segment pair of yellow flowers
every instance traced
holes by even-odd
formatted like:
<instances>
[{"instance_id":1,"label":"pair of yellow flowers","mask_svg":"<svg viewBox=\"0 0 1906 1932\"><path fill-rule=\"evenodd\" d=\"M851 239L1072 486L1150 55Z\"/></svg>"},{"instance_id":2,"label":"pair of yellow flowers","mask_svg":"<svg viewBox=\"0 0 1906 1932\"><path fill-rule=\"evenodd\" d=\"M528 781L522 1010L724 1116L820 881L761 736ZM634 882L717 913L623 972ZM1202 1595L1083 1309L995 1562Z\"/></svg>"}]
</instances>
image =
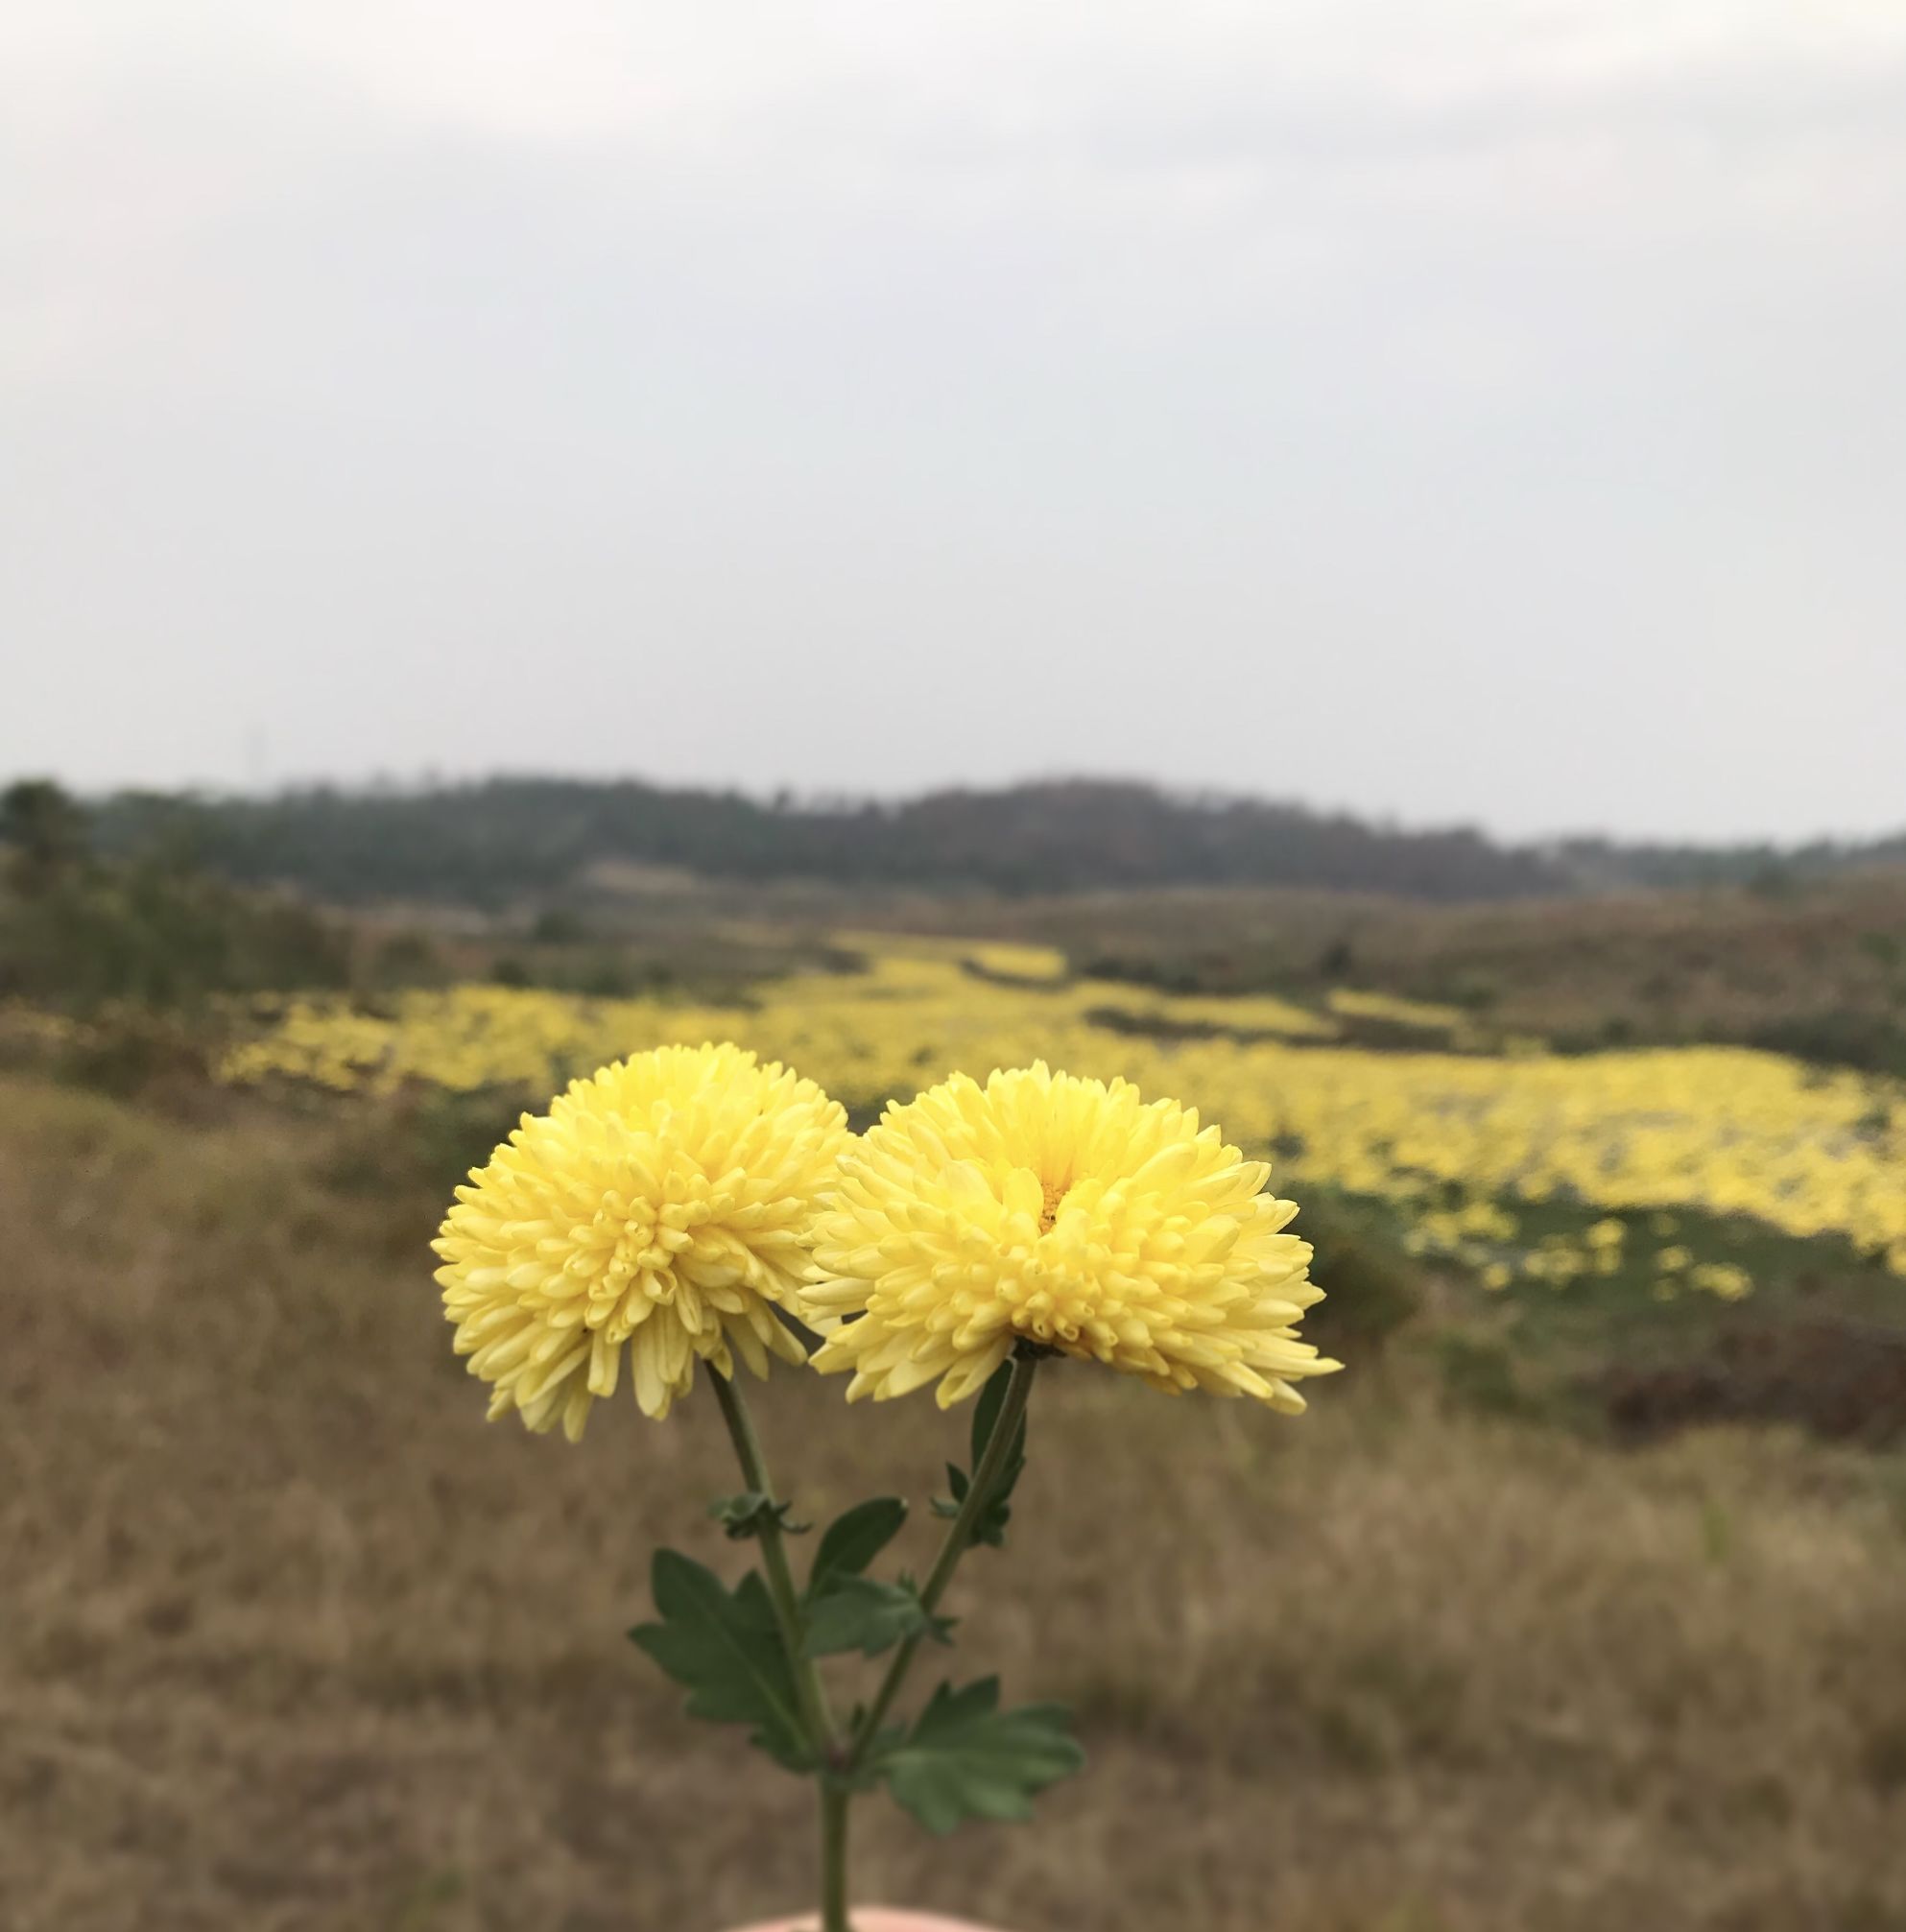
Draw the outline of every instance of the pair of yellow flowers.
<instances>
[{"instance_id":1,"label":"pair of yellow flowers","mask_svg":"<svg viewBox=\"0 0 1906 1932\"><path fill-rule=\"evenodd\" d=\"M798 1366L811 1360L778 1309L823 1336L812 1368L854 1371L847 1397L897 1395L937 1380L942 1407L974 1394L1021 1341L1139 1375L1160 1389L1251 1395L1291 1412L1304 1407L1293 1384L1339 1367L1298 1337L1295 1324L1322 1293L1308 1280L1309 1245L1285 1230L1297 1208L1265 1193L1269 1174L1175 1101L1143 1102L1135 1088L1033 1068L949 1079L853 1136L841 1106L793 1071L727 1044L654 1049L572 1084L544 1115L529 1116L457 1195L435 1244L446 1313L471 1371L492 1387L491 1419L515 1410L529 1428L581 1438L593 1400L614 1395L625 1350L638 1405L657 1419L691 1388L697 1359L729 1377L737 1355L760 1375L774 1355Z\"/></svg>"}]
</instances>

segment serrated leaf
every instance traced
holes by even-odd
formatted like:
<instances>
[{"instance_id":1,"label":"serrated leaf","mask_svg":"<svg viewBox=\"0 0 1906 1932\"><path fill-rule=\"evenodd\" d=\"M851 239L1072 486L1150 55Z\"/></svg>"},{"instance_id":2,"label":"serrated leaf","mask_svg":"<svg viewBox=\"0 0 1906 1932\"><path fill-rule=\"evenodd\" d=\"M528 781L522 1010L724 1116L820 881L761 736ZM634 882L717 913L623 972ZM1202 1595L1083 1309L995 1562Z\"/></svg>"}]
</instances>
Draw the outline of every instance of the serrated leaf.
<instances>
[{"instance_id":1,"label":"serrated leaf","mask_svg":"<svg viewBox=\"0 0 1906 1932\"><path fill-rule=\"evenodd\" d=\"M889 1746L877 1759L877 1767L894 1799L928 1829L942 1835L969 1818L1020 1822L1030 1816L1032 1796L1082 1767L1084 1753L1069 1733L1067 1712L1057 1705L1035 1705L1005 1713L998 1709L999 1681L992 1677L957 1691L942 1682L904 1740Z\"/></svg>"},{"instance_id":2,"label":"serrated leaf","mask_svg":"<svg viewBox=\"0 0 1906 1932\"><path fill-rule=\"evenodd\" d=\"M790 1662L762 1577L750 1571L731 1593L712 1571L673 1550L658 1550L652 1565L652 1590L660 1621L632 1628L630 1638L689 1693L688 1714L711 1722L751 1726L752 1741L778 1762L793 1770L806 1770L812 1761Z\"/></svg>"},{"instance_id":3,"label":"serrated leaf","mask_svg":"<svg viewBox=\"0 0 1906 1932\"><path fill-rule=\"evenodd\" d=\"M873 1561L898 1534L907 1517L907 1505L901 1498L887 1497L869 1500L845 1513L823 1533L815 1554L808 1586L809 1597L819 1597L841 1579L862 1576Z\"/></svg>"},{"instance_id":4,"label":"serrated leaf","mask_svg":"<svg viewBox=\"0 0 1906 1932\"><path fill-rule=\"evenodd\" d=\"M806 1620L805 1651L809 1657L820 1658L858 1650L870 1658L913 1637L930 1637L941 1643L949 1641L953 1620L929 1614L912 1582L887 1583L859 1575L837 1579L825 1593L809 1604Z\"/></svg>"},{"instance_id":5,"label":"serrated leaf","mask_svg":"<svg viewBox=\"0 0 1906 1932\"><path fill-rule=\"evenodd\" d=\"M749 1491L717 1499L709 1505L707 1515L723 1524L729 1540L743 1540L757 1537L770 1523L778 1525L786 1535L804 1535L811 1526L791 1521L791 1504L778 1503L762 1491Z\"/></svg>"}]
</instances>

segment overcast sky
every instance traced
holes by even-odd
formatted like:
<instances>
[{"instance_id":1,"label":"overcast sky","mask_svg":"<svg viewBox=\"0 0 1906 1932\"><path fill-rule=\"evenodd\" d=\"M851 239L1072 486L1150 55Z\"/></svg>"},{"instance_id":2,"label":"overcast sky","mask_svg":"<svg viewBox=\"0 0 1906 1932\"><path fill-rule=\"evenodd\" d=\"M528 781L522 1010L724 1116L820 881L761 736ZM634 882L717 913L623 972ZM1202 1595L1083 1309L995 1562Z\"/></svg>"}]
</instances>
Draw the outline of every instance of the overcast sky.
<instances>
[{"instance_id":1,"label":"overcast sky","mask_svg":"<svg viewBox=\"0 0 1906 1932\"><path fill-rule=\"evenodd\" d=\"M1893 0L0 0L0 774L49 770L83 787L541 770L884 793L1056 773L1125 774L1520 833L1582 827L1703 837L1874 830L1906 824L1906 6Z\"/></svg>"}]
</instances>

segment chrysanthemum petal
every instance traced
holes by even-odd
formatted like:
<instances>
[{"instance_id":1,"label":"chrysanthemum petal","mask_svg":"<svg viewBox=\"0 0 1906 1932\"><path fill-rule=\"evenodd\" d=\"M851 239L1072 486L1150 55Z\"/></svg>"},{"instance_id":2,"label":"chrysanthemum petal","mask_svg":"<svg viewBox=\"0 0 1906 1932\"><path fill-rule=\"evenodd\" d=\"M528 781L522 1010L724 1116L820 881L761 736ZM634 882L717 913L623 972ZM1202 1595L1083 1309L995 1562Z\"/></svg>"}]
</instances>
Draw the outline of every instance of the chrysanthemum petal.
<instances>
[{"instance_id":1,"label":"chrysanthemum petal","mask_svg":"<svg viewBox=\"0 0 1906 1932\"><path fill-rule=\"evenodd\" d=\"M820 1222L814 1258L824 1278L799 1294L801 1317L825 1336L812 1365L823 1372L851 1371L848 1399L893 1397L937 1379L942 1405L972 1395L1020 1341L1103 1363L1176 1394L1199 1388L1300 1410L1292 1382L1338 1368L1292 1332L1303 1310L1322 1297L1307 1276L1310 1246L1285 1230L1296 1206L1263 1192L1271 1174L1174 1101L1145 1102L1129 1083L1078 1080L1040 1063L978 1084L961 1074L888 1113L842 1160L842 1182Z\"/></svg>"},{"instance_id":2,"label":"chrysanthemum petal","mask_svg":"<svg viewBox=\"0 0 1906 1932\"><path fill-rule=\"evenodd\" d=\"M804 1352L770 1304L789 1300L806 1273L821 1194L832 1186L848 1136L843 1110L811 1083L728 1044L647 1052L571 1084L543 1115L528 1116L463 1187L433 1243L445 1311L471 1371L492 1386L491 1419L515 1411L528 1428L581 1438L592 1403L616 1393L627 1343L633 1397L645 1413L660 1419L692 1386L698 1358L725 1375L733 1371L732 1345L758 1373L773 1353L798 1364Z\"/></svg>"}]
</instances>

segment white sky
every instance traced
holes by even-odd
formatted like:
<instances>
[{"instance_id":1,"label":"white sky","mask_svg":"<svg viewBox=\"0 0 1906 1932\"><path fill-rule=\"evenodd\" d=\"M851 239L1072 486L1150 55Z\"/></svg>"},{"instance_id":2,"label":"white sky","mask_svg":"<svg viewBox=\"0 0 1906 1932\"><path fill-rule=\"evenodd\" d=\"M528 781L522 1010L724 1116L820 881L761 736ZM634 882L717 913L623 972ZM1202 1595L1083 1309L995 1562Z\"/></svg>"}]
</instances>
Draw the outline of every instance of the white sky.
<instances>
[{"instance_id":1,"label":"white sky","mask_svg":"<svg viewBox=\"0 0 1906 1932\"><path fill-rule=\"evenodd\" d=\"M1580 826L1701 837L1873 830L1906 824L1906 8L1896 0L822 0L800 7L682 0L0 0L0 774L45 769L84 786L543 770L887 793L1055 773L1120 773L1524 833Z\"/></svg>"}]
</instances>

